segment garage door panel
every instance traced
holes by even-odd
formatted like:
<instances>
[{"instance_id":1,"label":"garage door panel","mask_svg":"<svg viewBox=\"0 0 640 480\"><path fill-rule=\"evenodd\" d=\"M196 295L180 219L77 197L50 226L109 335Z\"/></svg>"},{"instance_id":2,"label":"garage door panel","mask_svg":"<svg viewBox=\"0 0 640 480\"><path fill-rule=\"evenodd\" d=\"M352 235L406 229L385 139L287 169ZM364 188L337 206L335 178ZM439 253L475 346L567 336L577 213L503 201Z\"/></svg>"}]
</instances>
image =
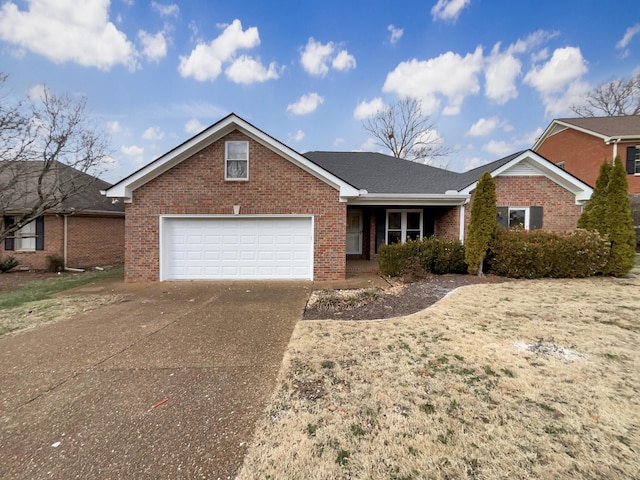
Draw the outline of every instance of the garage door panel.
<instances>
[{"instance_id":1,"label":"garage door panel","mask_svg":"<svg viewBox=\"0 0 640 480\"><path fill-rule=\"evenodd\" d=\"M308 217L275 217L267 218L245 217L222 218L202 217L172 217L164 219L163 230L162 279L312 279L313 238L312 219Z\"/></svg>"}]
</instances>

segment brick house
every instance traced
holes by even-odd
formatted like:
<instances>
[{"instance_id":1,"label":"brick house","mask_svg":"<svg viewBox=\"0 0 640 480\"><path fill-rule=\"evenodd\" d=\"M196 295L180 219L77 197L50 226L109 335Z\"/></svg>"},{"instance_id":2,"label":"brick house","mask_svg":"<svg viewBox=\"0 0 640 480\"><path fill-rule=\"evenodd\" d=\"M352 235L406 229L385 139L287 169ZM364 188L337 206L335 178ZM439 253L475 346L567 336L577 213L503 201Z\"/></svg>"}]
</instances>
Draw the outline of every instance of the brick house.
<instances>
[{"instance_id":1,"label":"brick house","mask_svg":"<svg viewBox=\"0 0 640 480\"><path fill-rule=\"evenodd\" d=\"M56 163L45 178L44 187L60 193L64 191L64 185L73 184L77 192L53 207L45 209L42 215L5 238L0 244L0 258L11 256L18 260L20 265L37 270L48 269L49 257L57 257L63 260L65 267L81 268L118 263L124 261L124 205L102 196L101 191L111 187L109 183L60 163ZM33 204L36 187L37 177L42 170L41 162L4 162L0 169L0 185L5 191L11 191L11 195L2 195L9 202L5 205L0 205L0 211L3 228L13 224ZM76 188L83 184L87 188Z\"/></svg>"},{"instance_id":2,"label":"brick house","mask_svg":"<svg viewBox=\"0 0 640 480\"><path fill-rule=\"evenodd\" d=\"M605 159L610 162L619 155L626 168L630 194L640 194L640 115L621 116L554 119L533 146L533 150L579 178L591 186L595 185L601 164Z\"/></svg>"},{"instance_id":3,"label":"brick house","mask_svg":"<svg viewBox=\"0 0 640 480\"><path fill-rule=\"evenodd\" d=\"M376 260L379 244L433 235L464 240L476 181L485 170L496 178L499 218L503 225L564 231L575 229L583 204L593 192L589 186L532 151L520 152L466 173L457 173L375 153L349 152L312 152L302 155L235 115L231 114L111 187L105 192L108 197L123 199L126 206L125 251L125 281L146 281L192 279L341 279L345 277L347 258Z\"/></svg>"}]
</instances>

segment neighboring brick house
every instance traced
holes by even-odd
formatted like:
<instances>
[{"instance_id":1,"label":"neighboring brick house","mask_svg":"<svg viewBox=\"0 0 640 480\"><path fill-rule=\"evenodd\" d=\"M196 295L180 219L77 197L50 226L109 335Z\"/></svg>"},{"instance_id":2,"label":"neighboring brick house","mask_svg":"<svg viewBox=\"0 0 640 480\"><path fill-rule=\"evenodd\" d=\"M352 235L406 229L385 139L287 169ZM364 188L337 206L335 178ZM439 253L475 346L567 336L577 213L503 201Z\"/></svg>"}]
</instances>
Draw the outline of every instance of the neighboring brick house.
<instances>
[{"instance_id":1,"label":"neighboring brick house","mask_svg":"<svg viewBox=\"0 0 640 480\"><path fill-rule=\"evenodd\" d=\"M44 186L52 191L61 192L71 184L77 193L67 197L54 207L45 209L42 215L5 238L0 247L0 257L13 256L21 266L37 270L48 269L50 257L61 258L66 267L82 268L115 264L124 260L124 204L104 197L100 192L110 187L109 183L60 163L56 163L45 178ZM0 205L0 212L3 228L14 223L34 202L37 178L42 169L40 161L28 162L4 162L0 167L0 185L4 191L2 197L7 203Z\"/></svg>"},{"instance_id":2,"label":"neighboring brick house","mask_svg":"<svg viewBox=\"0 0 640 480\"><path fill-rule=\"evenodd\" d=\"M610 162L619 156L626 169L630 194L640 194L640 115L626 116L567 118L553 120L533 146L533 150L579 178L594 187L602 162L606 160Z\"/></svg>"},{"instance_id":3,"label":"neighboring brick house","mask_svg":"<svg viewBox=\"0 0 640 480\"><path fill-rule=\"evenodd\" d=\"M302 155L235 115L231 114L106 190L107 197L123 199L126 205L125 276L126 281L146 281L192 279L341 279L345 277L347 258L376 259L379 244L432 235L464 240L473 192L477 180L485 170L496 178L499 211L503 225L564 231L574 229L583 204L593 192L588 185L531 151L520 152L469 172L461 174L375 153L345 152L312 152Z\"/></svg>"}]
</instances>

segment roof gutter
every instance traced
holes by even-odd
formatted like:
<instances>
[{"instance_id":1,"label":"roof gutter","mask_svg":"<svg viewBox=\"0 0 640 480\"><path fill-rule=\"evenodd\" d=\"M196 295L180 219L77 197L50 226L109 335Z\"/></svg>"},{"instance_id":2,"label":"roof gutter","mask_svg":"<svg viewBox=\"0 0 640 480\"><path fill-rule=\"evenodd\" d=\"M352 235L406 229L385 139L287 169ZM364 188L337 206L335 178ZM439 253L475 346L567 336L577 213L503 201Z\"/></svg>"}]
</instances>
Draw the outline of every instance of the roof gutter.
<instances>
[{"instance_id":1,"label":"roof gutter","mask_svg":"<svg viewBox=\"0 0 640 480\"><path fill-rule=\"evenodd\" d=\"M386 205L399 206L403 205L414 206L457 206L467 204L471 195L455 193L437 194L397 194L375 193L369 193L363 194L349 201L349 205Z\"/></svg>"}]
</instances>

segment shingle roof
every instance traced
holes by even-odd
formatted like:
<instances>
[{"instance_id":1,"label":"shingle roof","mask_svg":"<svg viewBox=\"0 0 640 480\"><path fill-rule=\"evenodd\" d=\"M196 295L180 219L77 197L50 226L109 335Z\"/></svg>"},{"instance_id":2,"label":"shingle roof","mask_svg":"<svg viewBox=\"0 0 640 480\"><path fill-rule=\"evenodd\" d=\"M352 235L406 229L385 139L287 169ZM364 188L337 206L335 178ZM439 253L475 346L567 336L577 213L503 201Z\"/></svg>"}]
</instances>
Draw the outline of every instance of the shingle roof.
<instances>
[{"instance_id":1,"label":"shingle roof","mask_svg":"<svg viewBox=\"0 0 640 480\"><path fill-rule=\"evenodd\" d=\"M389 193L396 194L443 194L451 190L459 191L475 182L486 171L491 172L514 159L523 152L519 152L463 173L455 172L389 156L378 153L354 152L337 152L315 151L303 154L310 160L359 189L364 189L370 193L383 194Z\"/></svg>"},{"instance_id":2,"label":"shingle roof","mask_svg":"<svg viewBox=\"0 0 640 480\"><path fill-rule=\"evenodd\" d=\"M631 116L619 116L597 117L573 118L562 118L556 120L561 122L594 132L608 137L631 136L636 136L640 137L640 115L635 115Z\"/></svg>"},{"instance_id":3,"label":"shingle roof","mask_svg":"<svg viewBox=\"0 0 640 480\"><path fill-rule=\"evenodd\" d=\"M448 190L454 189L459 182L459 173L454 172L378 153L358 152L337 152L316 151L305 153L304 156L324 169L357 188L366 190L370 193L384 194L389 193L400 193L404 194L421 193L443 194Z\"/></svg>"},{"instance_id":4,"label":"shingle roof","mask_svg":"<svg viewBox=\"0 0 640 480\"><path fill-rule=\"evenodd\" d=\"M104 196L99 192L112 186L108 182L80 171L57 161L53 168L48 171L43 182L44 188L49 190L55 195L63 194L66 188L78 191L51 210L55 212L72 211L78 212L85 211L109 213L124 213L124 206L122 202L113 203L111 199ZM17 212L29 208L37 199L36 184L38 176L42 170L42 161L12 161L10 162L0 162L0 186L2 190L0 210L6 212Z\"/></svg>"}]
</instances>

